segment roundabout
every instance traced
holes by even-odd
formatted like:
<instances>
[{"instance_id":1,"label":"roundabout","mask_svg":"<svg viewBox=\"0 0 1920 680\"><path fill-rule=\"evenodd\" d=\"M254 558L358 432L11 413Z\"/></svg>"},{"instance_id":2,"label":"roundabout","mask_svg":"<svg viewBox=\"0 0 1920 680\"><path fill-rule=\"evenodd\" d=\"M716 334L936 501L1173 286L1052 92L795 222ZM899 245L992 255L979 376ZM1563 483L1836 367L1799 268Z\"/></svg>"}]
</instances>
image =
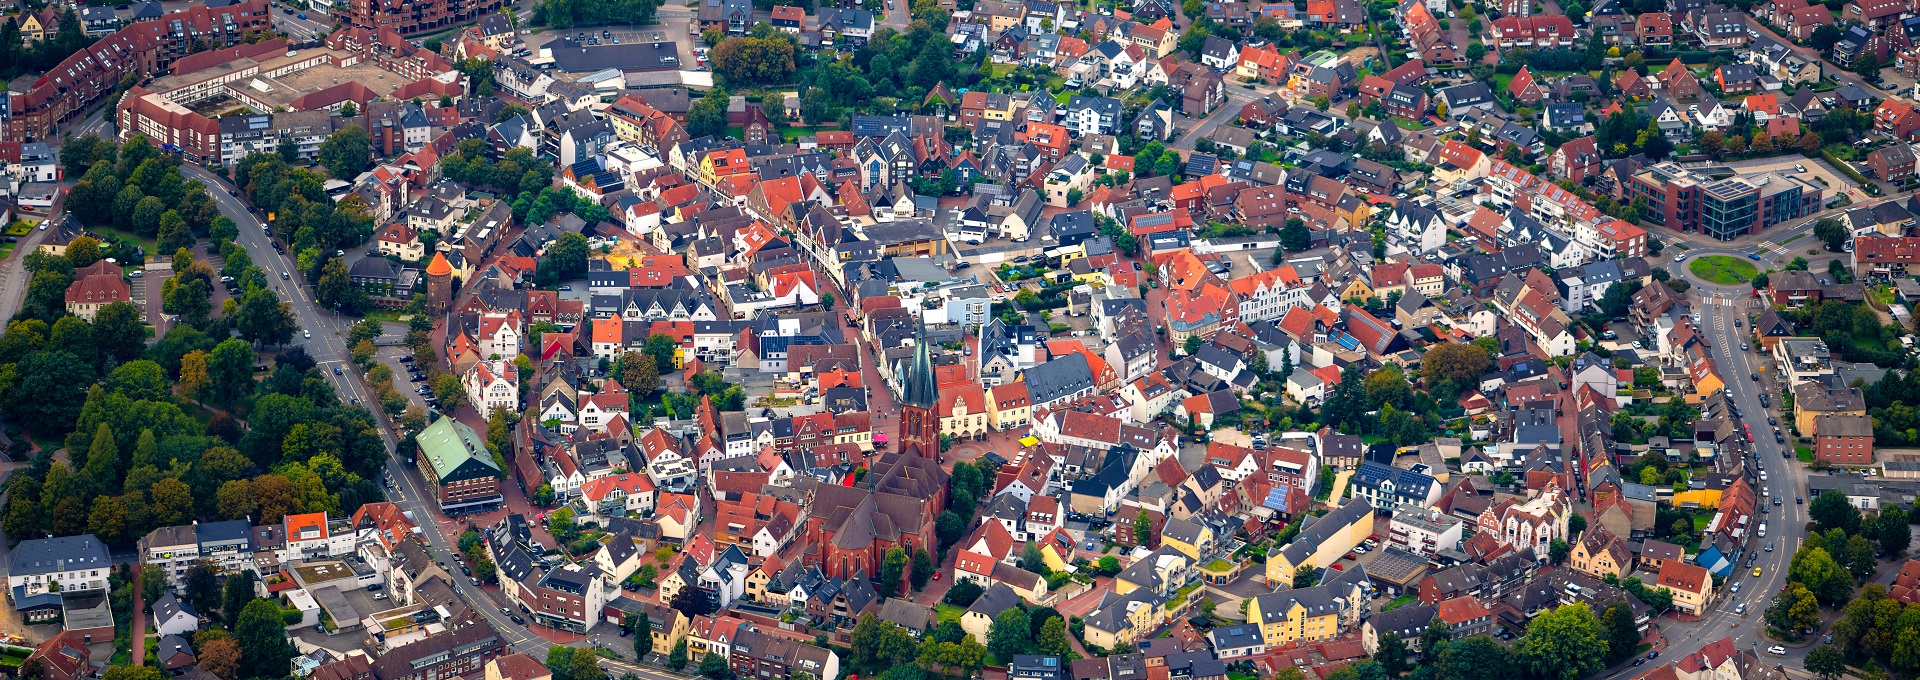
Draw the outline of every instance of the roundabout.
<instances>
[{"instance_id":1,"label":"roundabout","mask_svg":"<svg viewBox=\"0 0 1920 680\"><path fill-rule=\"evenodd\" d=\"M1687 264L1687 271L1694 278L1707 283L1730 286L1748 283L1760 273L1755 264L1742 257L1729 255L1705 255L1695 259Z\"/></svg>"}]
</instances>

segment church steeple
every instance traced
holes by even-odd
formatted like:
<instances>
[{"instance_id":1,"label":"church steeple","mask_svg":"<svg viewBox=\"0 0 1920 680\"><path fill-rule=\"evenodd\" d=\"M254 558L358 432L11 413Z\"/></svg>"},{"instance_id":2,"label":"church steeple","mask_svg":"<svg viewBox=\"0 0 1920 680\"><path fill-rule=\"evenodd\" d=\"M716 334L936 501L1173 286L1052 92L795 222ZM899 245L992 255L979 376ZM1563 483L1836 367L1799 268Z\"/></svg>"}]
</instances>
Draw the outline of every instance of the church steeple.
<instances>
[{"instance_id":1,"label":"church steeple","mask_svg":"<svg viewBox=\"0 0 1920 680\"><path fill-rule=\"evenodd\" d=\"M915 350L912 362L904 372L902 389L900 430L901 452L936 460L940 450L940 418L936 411L939 401L938 386L923 322L916 321Z\"/></svg>"},{"instance_id":2,"label":"church steeple","mask_svg":"<svg viewBox=\"0 0 1920 680\"><path fill-rule=\"evenodd\" d=\"M901 405L925 408L932 408L938 400L937 380L932 364L923 322L916 321L914 359L904 375Z\"/></svg>"}]
</instances>

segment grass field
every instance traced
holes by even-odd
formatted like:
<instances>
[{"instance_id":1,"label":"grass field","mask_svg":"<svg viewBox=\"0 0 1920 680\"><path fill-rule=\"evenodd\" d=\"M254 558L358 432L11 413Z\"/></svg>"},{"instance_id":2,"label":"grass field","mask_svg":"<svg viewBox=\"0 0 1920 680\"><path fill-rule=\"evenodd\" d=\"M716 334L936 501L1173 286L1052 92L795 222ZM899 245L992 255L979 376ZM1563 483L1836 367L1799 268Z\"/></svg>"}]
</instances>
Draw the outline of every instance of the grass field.
<instances>
[{"instance_id":1,"label":"grass field","mask_svg":"<svg viewBox=\"0 0 1920 680\"><path fill-rule=\"evenodd\" d=\"M1689 265L1689 269L1693 274L1713 283L1725 285L1732 285L1750 282L1759 272L1756 267L1749 262L1732 256L1715 255L1706 256L1694 261Z\"/></svg>"},{"instance_id":2,"label":"grass field","mask_svg":"<svg viewBox=\"0 0 1920 680\"><path fill-rule=\"evenodd\" d=\"M1795 449L1796 456L1800 462L1810 464L1814 461L1813 450L1809 446L1796 446Z\"/></svg>"}]
</instances>

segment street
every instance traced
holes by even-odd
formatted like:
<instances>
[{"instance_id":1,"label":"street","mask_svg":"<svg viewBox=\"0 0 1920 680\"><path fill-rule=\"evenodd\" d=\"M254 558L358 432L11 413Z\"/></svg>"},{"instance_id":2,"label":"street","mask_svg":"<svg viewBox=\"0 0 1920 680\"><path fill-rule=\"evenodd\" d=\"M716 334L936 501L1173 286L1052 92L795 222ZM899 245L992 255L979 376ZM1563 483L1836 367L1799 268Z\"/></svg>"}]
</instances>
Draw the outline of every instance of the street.
<instances>
[{"instance_id":1,"label":"street","mask_svg":"<svg viewBox=\"0 0 1920 680\"><path fill-rule=\"evenodd\" d=\"M181 164L184 176L205 182L221 213L235 221L239 228L238 243L245 247L253 261L264 269L270 284L281 299L291 303L297 326L312 333L311 339L298 340L343 397L357 399L371 408L378 408L362 379L358 366L351 364L346 343L347 330L358 320L318 309L290 258L275 251L261 221L238 199L226 193L233 185L193 164ZM452 555L454 542L442 530L438 508L428 502L430 497L416 471L393 454L398 440L381 417L374 418L390 454L387 471L396 482L398 496L388 498L415 517L430 555ZM543 659L552 643L513 623L482 589L455 577L453 585L456 592L503 635L513 649ZM332 367L343 366L343 375L333 376ZM659 679L678 680L675 676L660 674ZM279 272L288 272L289 279L279 279Z\"/></svg>"}]
</instances>

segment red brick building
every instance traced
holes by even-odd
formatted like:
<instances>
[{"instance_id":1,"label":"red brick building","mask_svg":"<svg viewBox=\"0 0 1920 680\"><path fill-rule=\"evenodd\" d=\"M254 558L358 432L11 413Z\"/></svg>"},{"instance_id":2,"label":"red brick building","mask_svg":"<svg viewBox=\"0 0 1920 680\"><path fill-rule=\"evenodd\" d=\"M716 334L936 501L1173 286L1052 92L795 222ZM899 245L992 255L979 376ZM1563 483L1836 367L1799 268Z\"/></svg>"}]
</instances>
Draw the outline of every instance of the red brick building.
<instances>
[{"instance_id":1,"label":"red brick building","mask_svg":"<svg viewBox=\"0 0 1920 680\"><path fill-rule=\"evenodd\" d=\"M1874 463L1873 446L1874 436L1871 416L1848 414L1823 414L1816 420L1815 457L1817 461L1833 464L1852 465L1868 465Z\"/></svg>"}]
</instances>

